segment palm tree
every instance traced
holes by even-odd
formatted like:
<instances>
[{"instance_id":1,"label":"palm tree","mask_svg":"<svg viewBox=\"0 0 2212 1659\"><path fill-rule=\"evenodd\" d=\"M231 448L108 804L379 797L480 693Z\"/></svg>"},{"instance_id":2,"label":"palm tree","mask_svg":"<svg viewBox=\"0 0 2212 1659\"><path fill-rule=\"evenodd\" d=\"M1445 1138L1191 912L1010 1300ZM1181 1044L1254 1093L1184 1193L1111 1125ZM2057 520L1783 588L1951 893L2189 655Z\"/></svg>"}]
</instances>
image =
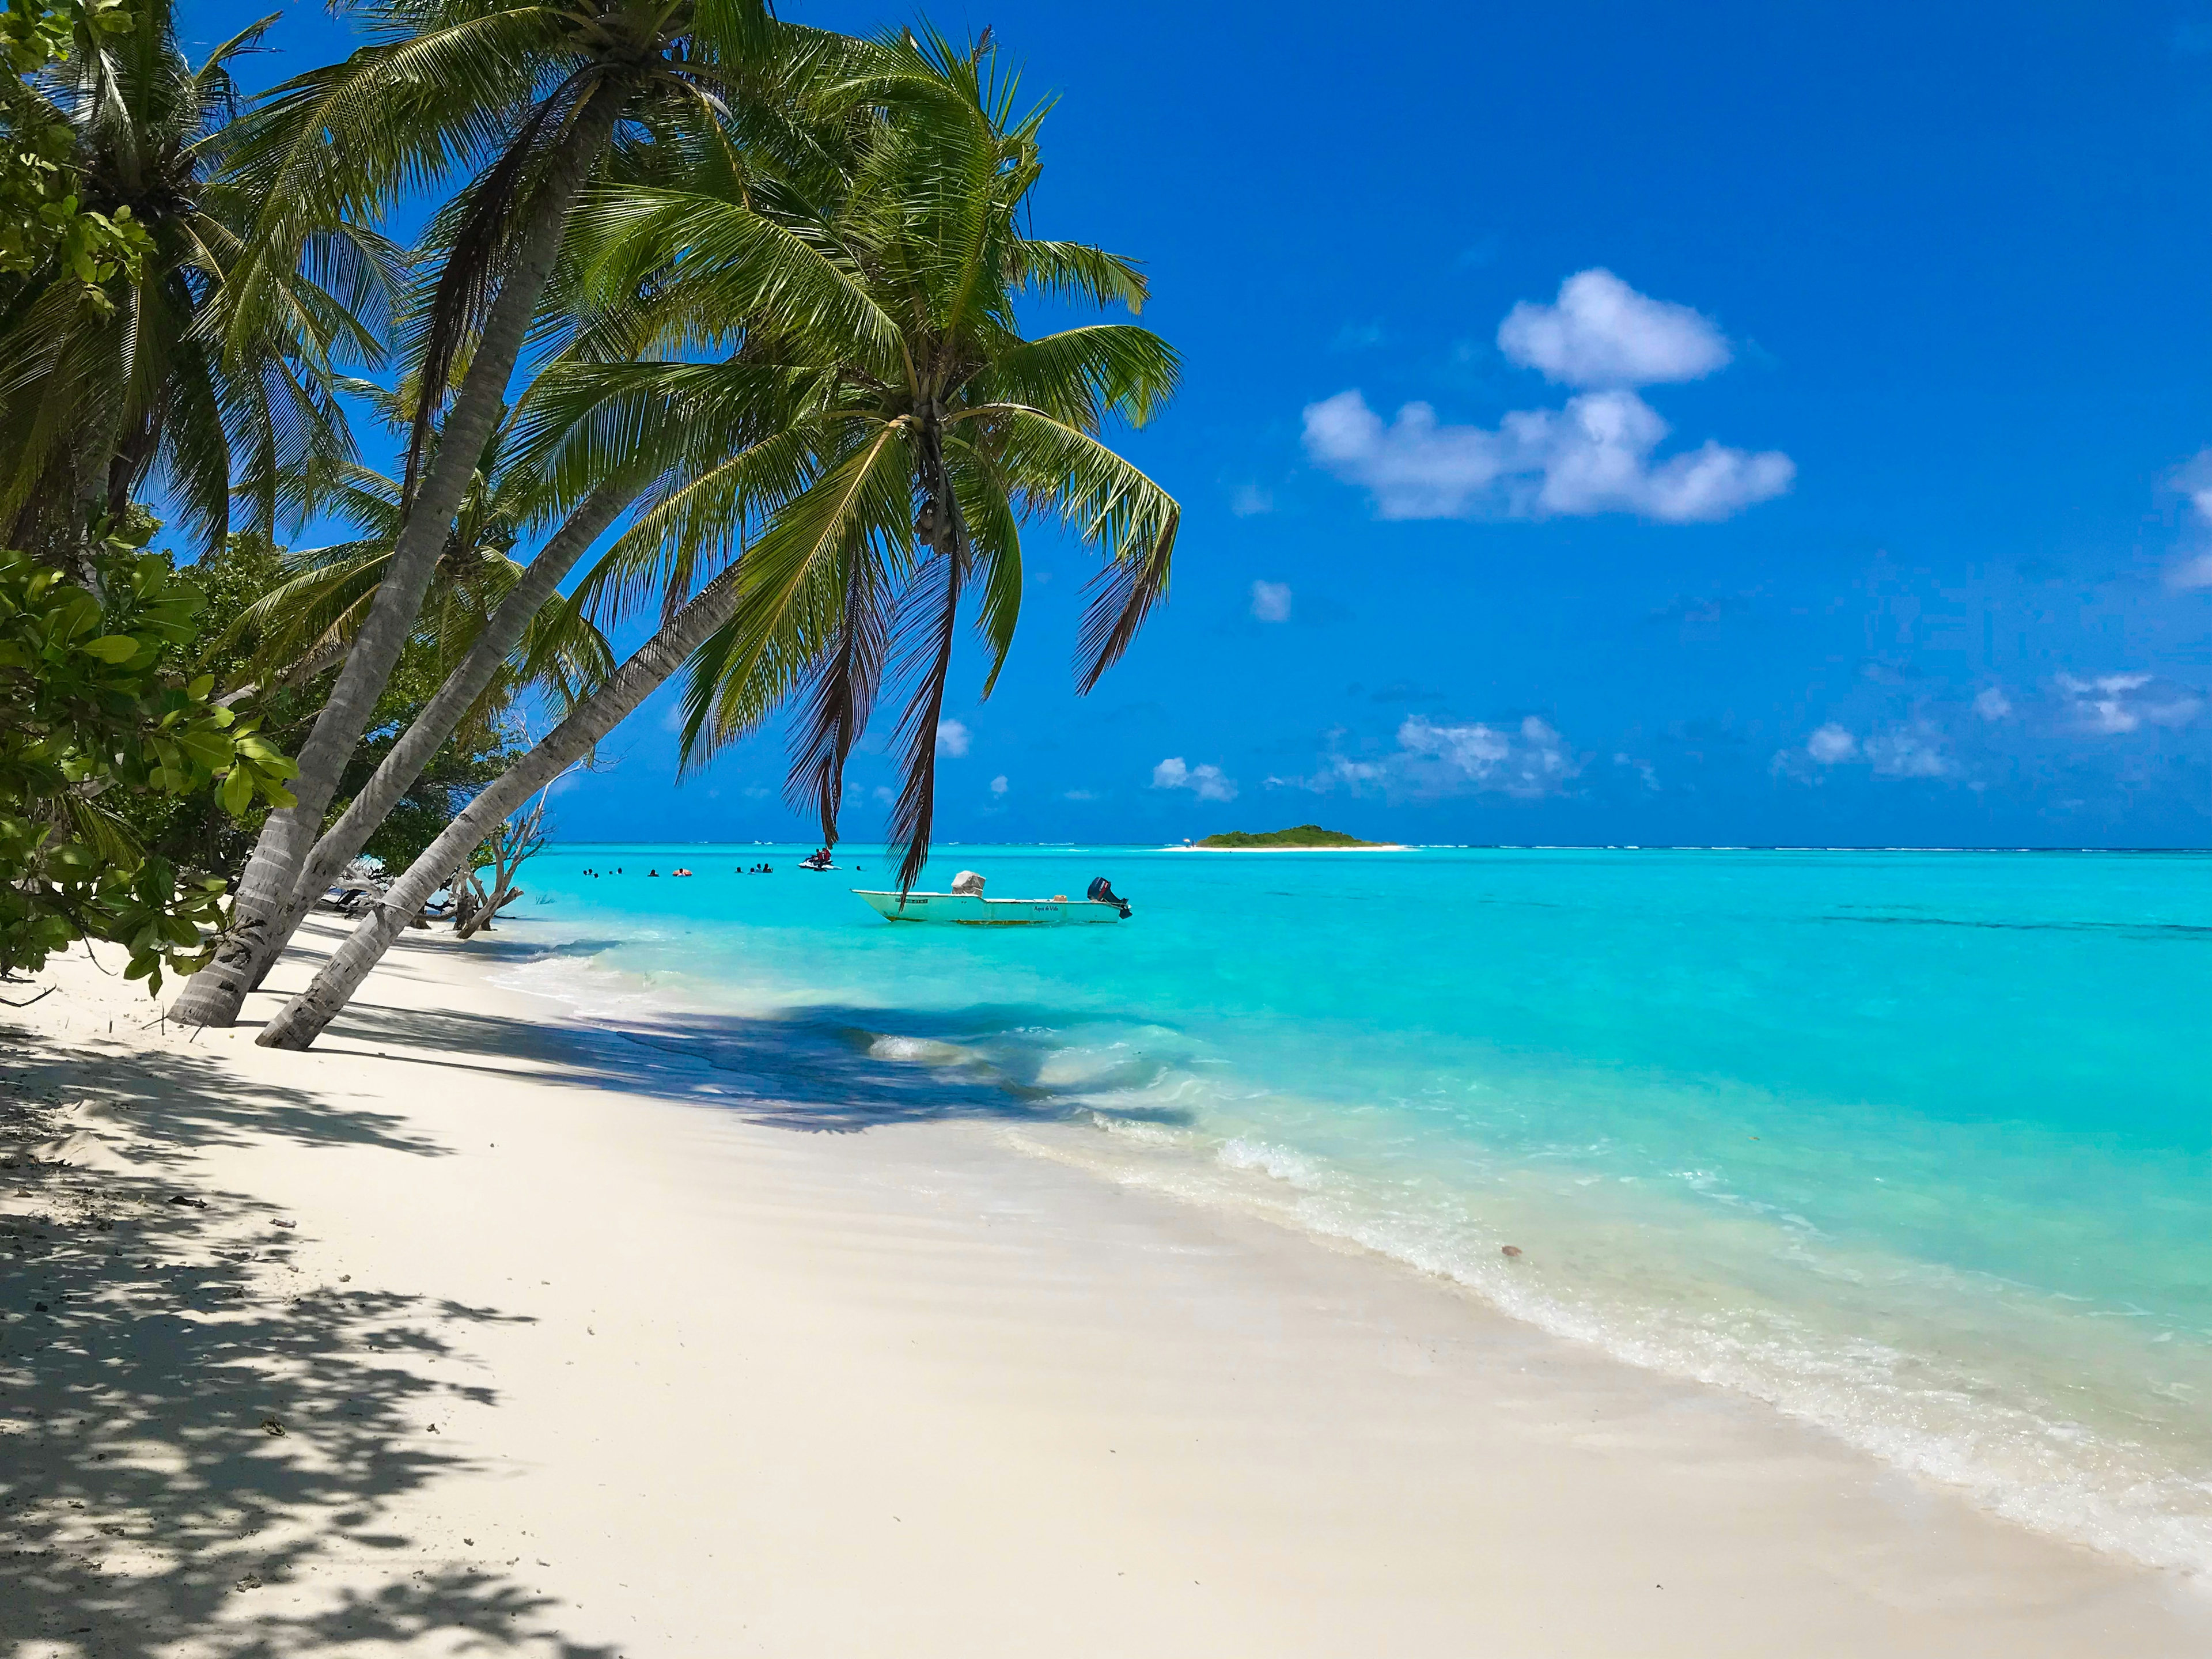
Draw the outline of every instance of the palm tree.
<instances>
[{"instance_id":1,"label":"palm tree","mask_svg":"<svg viewBox=\"0 0 2212 1659\"><path fill-rule=\"evenodd\" d=\"M687 742L702 757L803 692L792 775L834 838L843 766L888 671L914 683L902 720L907 783L893 817L908 885L927 856L933 805L934 732L965 597L998 665L1012 643L1021 595L1020 524L1039 511L1058 514L1109 559L1081 642L1078 684L1086 690L1122 652L1166 586L1180 509L1170 496L1101 440L1109 419L1147 420L1173 390L1178 362L1166 343L1135 325L1103 324L1025 340L1014 315L1024 292L1141 304L1145 283L1130 264L1088 246L1024 236L1022 210L1038 176L1038 110L1015 119L1012 90L981 43L963 53L937 37L884 42L822 100L826 140L809 168L704 189L623 189L592 203L600 275L623 303L658 289L653 326L693 340L719 331L737 348L720 363L567 364L543 402L555 424L596 422L669 445L666 478L589 584L611 595L710 578L611 679L458 816L258 1040L265 1046L308 1047L425 900L489 831L585 754L688 659L693 662ZM653 420L675 398L696 418Z\"/></svg>"},{"instance_id":2,"label":"palm tree","mask_svg":"<svg viewBox=\"0 0 2212 1659\"><path fill-rule=\"evenodd\" d=\"M318 898L358 854L456 730L489 695L516 696L532 684L571 706L612 671L604 637L555 590L596 538L616 520L632 498L629 488L611 482L587 495L561 523L528 565L513 572L496 605L479 623L440 688L309 853L291 900L281 914L252 971L256 985L281 954Z\"/></svg>"},{"instance_id":3,"label":"palm tree","mask_svg":"<svg viewBox=\"0 0 2212 1659\"><path fill-rule=\"evenodd\" d=\"M231 925L171 1012L188 1023L230 1024L280 926L341 774L411 629L481 448L490 434L559 252L571 206L610 152L665 130L720 130L726 108L756 100L779 65L776 48L798 37L769 24L763 0L567 0L489 7L477 0L372 0L367 25L382 38L339 64L286 82L257 113L235 159L237 176L265 205L256 234L272 274L285 251L322 227L374 216L401 194L457 167L474 175L446 215L446 254L413 323L417 388L403 488L405 518L374 600L299 759L294 806L270 815L238 887Z\"/></svg>"},{"instance_id":4,"label":"palm tree","mask_svg":"<svg viewBox=\"0 0 2212 1659\"><path fill-rule=\"evenodd\" d=\"M569 706L613 669L604 635L556 591L590 546L619 516L639 490L635 465L616 459L568 511L538 459L514 453L512 412L488 441L441 553L416 631L432 644L445 680L311 851L289 903L264 939L252 975L258 984L329 884L356 858L455 731L493 698L504 704L531 690ZM398 483L368 469L348 467L325 493L364 533L349 541L293 556L298 574L259 599L240 619L240 632L256 632L269 688L304 682L337 665L374 602L402 523ZM515 548L548 524L554 527L527 565L514 559Z\"/></svg>"},{"instance_id":5,"label":"palm tree","mask_svg":"<svg viewBox=\"0 0 2212 1659\"><path fill-rule=\"evenodd\" d=\"M75 49L40 79L40 114L70 130L85 208L139 225L150 245L134 272L118 273L91 304L76 274L57 263L0 285L0 510L7 541L88 579L93 522L114 519L143 488L157 488L203 552L220 548L230 528L234 475L247 471L258 482L245 493L255 530L272 534L281 511L301 507L297 483L349 454L346 425L334 393L335 366L380 362L380 333L399 278L394 252L376 236L337 225L300 243L290 259L262 261L251 301L232 282L243 264L252 203L221 169L241 104L231 65L273 19L251 25L191 67L179 46L169 0L140 0L127 33L79 28Z\"/></svg>"}]
</instances>

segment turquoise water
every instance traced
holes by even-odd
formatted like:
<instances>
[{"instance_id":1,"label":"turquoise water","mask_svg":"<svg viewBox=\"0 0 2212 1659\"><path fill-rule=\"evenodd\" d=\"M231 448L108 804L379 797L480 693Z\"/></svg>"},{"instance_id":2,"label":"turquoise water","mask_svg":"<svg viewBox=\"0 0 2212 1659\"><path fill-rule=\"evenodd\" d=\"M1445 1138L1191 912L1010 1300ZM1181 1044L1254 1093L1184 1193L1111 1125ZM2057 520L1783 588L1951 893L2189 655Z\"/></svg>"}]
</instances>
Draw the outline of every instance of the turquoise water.
<instances>
[{"instance_id":1,"label":"turquoise water","mask_svg":"<svg viewBox=\"0 0 2212 1659\"><path fill-rule=\"evenodd\" d=\"M1449 1275L1513 1313L1649 1366L1756 1394L2027 1522L2164 1565L2212 1569L2212 859L2207 855L1473 850L1260 854L1004 847L942 848L927 886L973 866L1000 896L1075 893L1105 872L1136 908L1120 927L1000 931L884 924L846 890L886 881L872 848L857 872L802 873L793 848L568 846L532 863L518 933L556 948L510 970L509 981L699 1063L699 1091L777 1121L823 1127L953 1115L995 1122L1015 1146L1204 1203L1237 1205Z\"/></svg>"}]
</instances>

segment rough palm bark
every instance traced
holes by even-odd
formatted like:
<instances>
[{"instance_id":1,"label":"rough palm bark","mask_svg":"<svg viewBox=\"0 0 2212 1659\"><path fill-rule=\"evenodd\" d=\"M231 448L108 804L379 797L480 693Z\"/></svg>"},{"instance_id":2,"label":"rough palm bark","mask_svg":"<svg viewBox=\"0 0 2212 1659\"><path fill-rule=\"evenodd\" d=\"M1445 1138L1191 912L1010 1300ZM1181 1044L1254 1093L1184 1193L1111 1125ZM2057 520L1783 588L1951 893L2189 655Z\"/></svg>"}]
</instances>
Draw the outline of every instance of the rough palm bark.
<instances>
[{"instance_id":1,"label":"rough palm bark","mask_svg":"<svg viewBox=\"0 0 2212 1659\"><path fill-rule=\"evenodd\" d=\"M610 484L592 492L544 544L513 590L506 596L458 665L343 812L315 844L298 878L296 890L274 926L259 940L247 969L257 988L322 894L358 854L485 690L527 628L583 554L620 514L630 498L628 489Z\"/></svg>"},{"instance_id":2,"label":"rough palm bark","mask_svg":"<svg viewBox=\"0 0 2212 1659\"><path fill-rule=\"evenodd\" d=\"M292 896L333 793L412 629L477 458L500 413L533 314L557 257L568 211L612 133L618 99L605 88L584 105L530 208L531 222L514 264L490 308L463 383L444 423L434 458L413 499L374 605L299 757L294 806L270 814L235 893L232 923L216 944L213 960L188 983L169 1015L182 1023L226 1026L234 1023Z\"/></svg>"},{"instance_id":3,"label":"rough palm bark","mask_svg":"<svg viewBox=\"0 0 2212 1659\"><path fill-rule=\"evenodd\" d=\"M394 939L435 890L500 823L589 751L734 615L740 595L738 568L732 566L689 602L599 690L458 816L381 898L305 991L289 1002L256 1038L260 1046L305 1050L341 1011Z\"/></svg>"}]
</instances>

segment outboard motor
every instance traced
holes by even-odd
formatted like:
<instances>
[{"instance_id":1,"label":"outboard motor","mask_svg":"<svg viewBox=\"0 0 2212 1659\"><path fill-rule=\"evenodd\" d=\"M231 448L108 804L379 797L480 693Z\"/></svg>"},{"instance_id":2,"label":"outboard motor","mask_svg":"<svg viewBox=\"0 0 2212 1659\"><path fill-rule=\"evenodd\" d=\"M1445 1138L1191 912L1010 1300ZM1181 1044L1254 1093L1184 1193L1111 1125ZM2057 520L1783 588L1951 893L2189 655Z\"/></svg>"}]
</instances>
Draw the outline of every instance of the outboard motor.
<instances>
[{"instance_id":1,"label":"outboard motor","mask_svg":"<svg viewBox=\"0 0 2212 1659\"><path fill-rule=\"evenodd\" d=\"M1102 876L1092 880L1088 888L1086 896L1091 902L1106 903L1116 906L1121 917L1127 920L1132 914L1130 904L1113 892L1109 878Z\"/></svg>"}]
</instances>

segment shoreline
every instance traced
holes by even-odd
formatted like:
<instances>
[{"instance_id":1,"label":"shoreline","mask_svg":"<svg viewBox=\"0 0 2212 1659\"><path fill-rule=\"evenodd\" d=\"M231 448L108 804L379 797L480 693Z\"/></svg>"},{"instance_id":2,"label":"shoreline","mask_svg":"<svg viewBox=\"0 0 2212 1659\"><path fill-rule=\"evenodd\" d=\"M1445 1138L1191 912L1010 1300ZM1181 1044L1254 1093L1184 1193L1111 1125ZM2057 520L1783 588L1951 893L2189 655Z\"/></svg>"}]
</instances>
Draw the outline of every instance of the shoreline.
<instances>
[{"instance_id":1,"label":"shoreline","mask_svg":"<svg viewBox=\"0 0 2212 1659\"><path fill-rule=\"evenodd\" d=\"M0 1173L11 1246L0 1359L7 1443L0 1602L39 1616L22 1659L109 1650L183 1656L344 1644L346 1652L441 1652L487 1632L512 1651L907 1653L1464 1651L1472 1629L1496 1652L2064 1654L2194 1651L2212 1639L2212 1603L2193 1583L2021 1530L1751 1401L1643 1372L1511 1321L1449 1285L1258 1219L1199 1209L1008 1149L985 1125L939 1119L843 1133L836 1102L724 1099L683 1052L547 1023L541 1001L485 982L531 946L411 933L313 1054L270 1054L251 1035L163 1027L137 988L70 960L44 977L62 993L6 1015L10 1085L46 1103L73 1162Z\"/></svg>"}]
</instances>

